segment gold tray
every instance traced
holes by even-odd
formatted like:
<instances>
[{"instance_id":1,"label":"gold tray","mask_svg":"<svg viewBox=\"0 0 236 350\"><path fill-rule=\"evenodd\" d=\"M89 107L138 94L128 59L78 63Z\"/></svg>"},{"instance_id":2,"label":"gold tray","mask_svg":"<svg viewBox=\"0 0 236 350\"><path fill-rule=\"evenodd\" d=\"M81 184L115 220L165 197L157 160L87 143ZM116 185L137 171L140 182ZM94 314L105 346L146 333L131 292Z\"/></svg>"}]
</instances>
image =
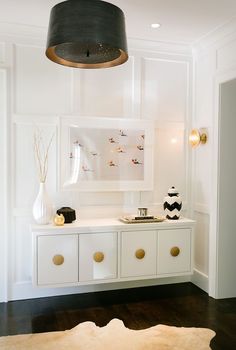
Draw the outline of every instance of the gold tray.
<instances>
[{"instance_id":1,"label":"gold tray","mask_svg":"<svg viewBox=\"0 0 236 350\"><path fill-rule=\"evenodd\" d=\"M138 219L138 220L132 217L123 217L118 219L123 222L128 224L145 223L164 222L163 221L167 218L163 217L155 217L151 219Z\"/></svg>"}]
</instances>

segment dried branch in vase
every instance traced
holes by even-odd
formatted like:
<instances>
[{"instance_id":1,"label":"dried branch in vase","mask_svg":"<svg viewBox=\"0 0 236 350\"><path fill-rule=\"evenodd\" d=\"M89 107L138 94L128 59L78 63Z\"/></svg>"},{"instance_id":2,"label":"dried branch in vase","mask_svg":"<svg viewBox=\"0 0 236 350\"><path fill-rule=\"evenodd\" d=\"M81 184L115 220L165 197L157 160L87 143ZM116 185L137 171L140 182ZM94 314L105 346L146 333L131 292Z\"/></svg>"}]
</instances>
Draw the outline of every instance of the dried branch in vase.
<instances>
[{"instance_id":1,"label":"dried branch in vase","mask_svg":"<svg viewBox=\"0 0 236 350\"><path fill-rule=\"evenodd\" d=\"M37 129L34 133L34 151L36 162L40 182L45 182L46 180L47 175L48 171L48 159L49 151L54 135L54 133L51 137L48 143L46 145L45 143L42 136L42 131L41 131Z\"/></svg>"}]
</instances>

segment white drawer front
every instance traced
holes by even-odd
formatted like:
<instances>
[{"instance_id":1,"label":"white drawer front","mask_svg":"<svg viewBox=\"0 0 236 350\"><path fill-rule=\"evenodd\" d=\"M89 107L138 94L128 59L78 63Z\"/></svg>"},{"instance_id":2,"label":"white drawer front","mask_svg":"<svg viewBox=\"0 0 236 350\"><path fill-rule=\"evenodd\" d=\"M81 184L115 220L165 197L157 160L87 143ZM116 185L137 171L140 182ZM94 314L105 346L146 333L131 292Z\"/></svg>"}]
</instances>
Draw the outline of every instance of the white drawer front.
<instances>
[{"instance_id":1,"label":"white drawer front","mask_svg":"<svg viewBox=\"0 0 236 350\"><path fill-rule=\"evenodd\" d=\"M113 232L107 232L109 233L83 234L79 235L79 282L106 279L113 279L117 277L117 233Z\"/></svg>"},{"instance_id":2,"label":"white drawer front","mask_svg":"<svg viewBox=\"0 0 236 350\"><path fill-rule=\"evenodd\" d=\"M121 277L130 277L150 275L156 275L156 231L131 231L129 232L122 232L121 241Z\"/></svg>"},{"instance_id":3,"label":"white drawer front","mask_svg":"<svg viewBox=\"0 0 236 350\"><path fill-rule=\"evenodd\" d=\"M37 240L38 248L37 271L38 269L38 285L51 284L66 284L71 283L78 282L78 235L52 235L50 236L39 236Z\"/></svg>"},{"instance_id":4,"label":"white drawer front","mask_svg":"<svg viewBox=\"0 0 236 350\"><path fill-rule=\"evenodd\" d=\"M168 230L158 231L157 254L157 274L168 274L179 273L190 272L191 268L191 229L180 229L174 230Z\"/></svg>"}]
</instances>

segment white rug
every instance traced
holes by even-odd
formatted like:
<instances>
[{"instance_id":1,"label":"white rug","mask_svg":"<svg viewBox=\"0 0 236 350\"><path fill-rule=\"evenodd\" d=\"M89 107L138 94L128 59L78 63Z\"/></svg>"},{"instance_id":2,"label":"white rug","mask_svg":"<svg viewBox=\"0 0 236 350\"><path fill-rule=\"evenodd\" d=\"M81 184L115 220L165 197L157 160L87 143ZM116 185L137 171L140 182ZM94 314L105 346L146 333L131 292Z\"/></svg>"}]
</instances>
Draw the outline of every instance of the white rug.
<instances>
[{"instance_id":1,"label":"white rug","mask_svg":"<svg viewBox=\"0 0 236 350\"><path fill-rule=\"evenodd\" d=\"M35 334L0 337L0 349L3 350L76 350L165 350L209 350L210 340L214 337L215 332L209 329L203 328L194 328L172 327L163 325L159 325L143 330L131 330L125 327L122 321L117 319L113 319L104 327L98 327L92 322L85 322L78 325L72 329L66 331L45 333Z\"/></svg>"}]
</instances>

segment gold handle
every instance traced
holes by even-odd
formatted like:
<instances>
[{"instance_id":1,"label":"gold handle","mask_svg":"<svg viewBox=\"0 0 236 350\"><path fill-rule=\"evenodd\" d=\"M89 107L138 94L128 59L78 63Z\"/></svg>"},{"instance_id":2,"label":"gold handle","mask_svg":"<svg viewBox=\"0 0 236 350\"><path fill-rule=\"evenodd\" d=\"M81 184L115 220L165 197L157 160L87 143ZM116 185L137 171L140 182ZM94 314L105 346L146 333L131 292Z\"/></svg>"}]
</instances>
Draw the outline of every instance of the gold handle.
<instances>
[{"instance_id":1,"label":"gold handle","mask_svg":"<svg viewBox=\"0 0 236 350\"><path fill-rule=\"evenodd\" d=\"M175 246L171 248L170 253L173 257L177 257L180 253L180 248L176 246Z\"/></svg>"},{"instance_id":2,"label":"gold handle","mask_svg":"<svg viewBox=\"0 0 236 350\"><path fill-rule=\"evenodd\" d=\"M139 250L136 250L135 255L137 259L143 259L145 256L145 250L141 249L137 249Z\"/></svg>"},{"instance_id":3,"label":"gold handle","mask_svg":"<svg viewBox=\"0 0 236 350\"><path fill-rule=\"evenodd\" d=\"M64 257L61 255L55 255L52 260L54 264L58 266L63 264L64 262Z\"/></svg>"},{"instance_id":4,"label":"gold handle","mask_svg":"<svg viewBox=\"0 0 236 350\"><path fill-rule=\"evenodd\" d=\"M95 262L99 263L103 261L104 259L104 253L102 252L96 252L93 254L93 258Z\"/></svg>"}]
</instances>

